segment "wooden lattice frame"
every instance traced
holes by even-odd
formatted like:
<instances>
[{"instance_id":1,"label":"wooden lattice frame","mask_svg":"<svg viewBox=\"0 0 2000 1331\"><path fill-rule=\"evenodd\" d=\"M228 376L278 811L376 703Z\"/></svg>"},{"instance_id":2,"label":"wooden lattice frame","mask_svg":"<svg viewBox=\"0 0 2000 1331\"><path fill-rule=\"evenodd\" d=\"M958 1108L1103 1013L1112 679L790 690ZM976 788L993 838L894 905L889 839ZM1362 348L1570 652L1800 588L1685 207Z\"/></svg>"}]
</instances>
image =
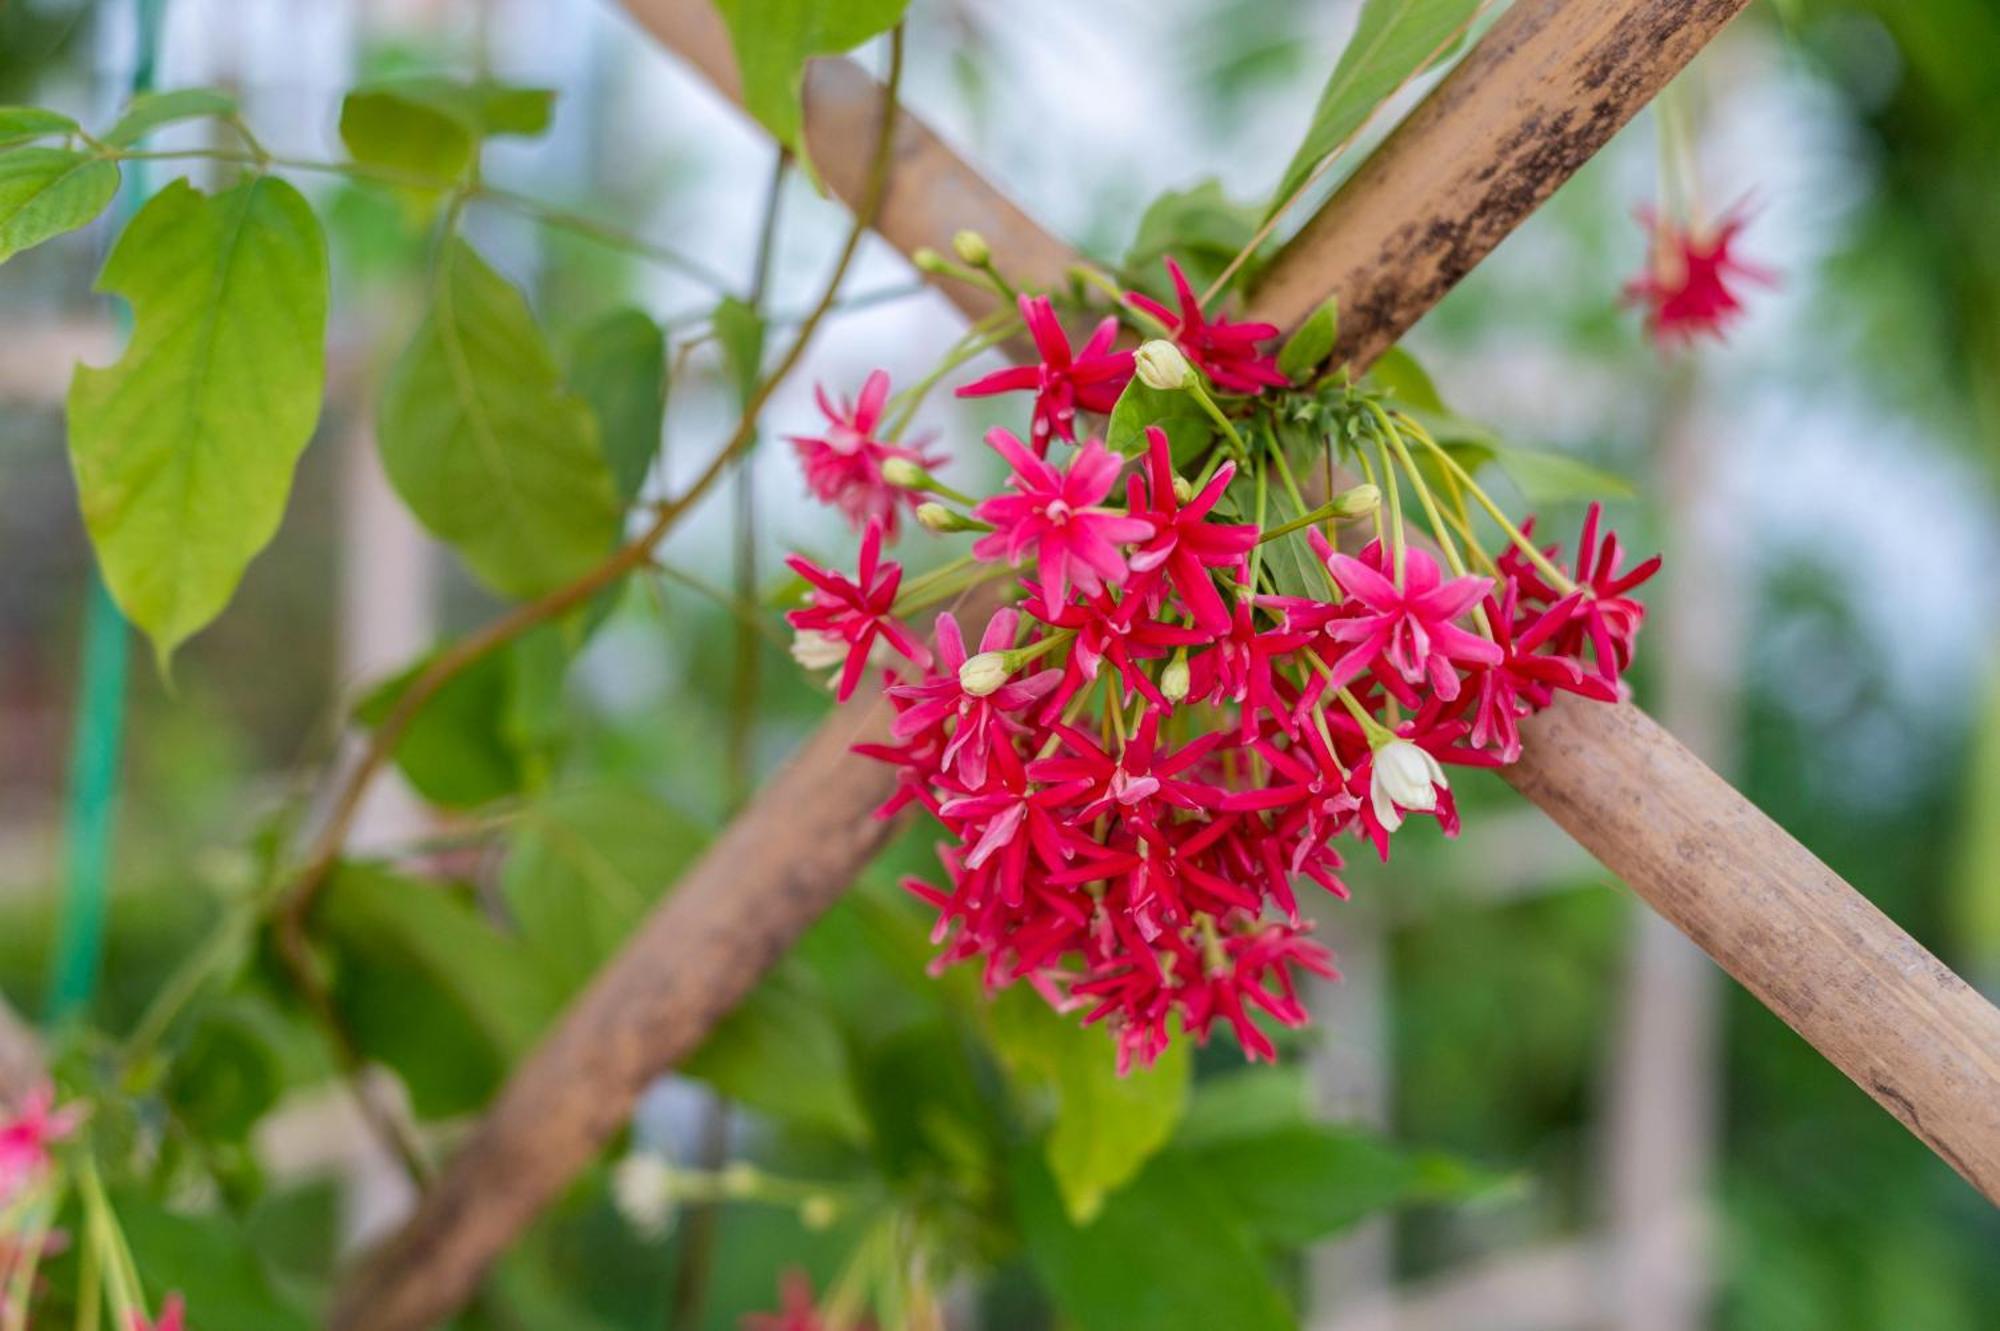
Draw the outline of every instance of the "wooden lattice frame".
<instances>
[{"instance_id":1,"label":"wooden lattice frame","mask_svg":"<svg viewBox=\"0 0 2000 1331\"><path fill-rule=\"evenodd\" d=\"M413 1331L440 1321L467 1299L492 1261L624 1124L643 1086L694 1050L810 923L837 900L887 835L869 811L888 793L888 770L849 753L855 741L886 736L888 708L862 700L838 709L686 875L519 1068L403 1230L353 1273L330 1319L337 1331ZM1507 779L1987 1196L2000 1203L2000 1013L1635 707L1564 700L1522 725L1526 752ZM1249 300L1252 315L1290 326L1331 293L1341 297L1342 353L1360 368L1388 347L1657 93L1748 0L1516 0L1491 31L1276 259ZM1033 223L908 113L898 112L894 167L875 229L905 253L945 246L960 227L981 231L1010 270L1032 285L1058 284L1079 256ZM850 61L815 63L807 87L807 145L832 191L850 202L860 196L882 106L879 86ZM740 94L728 42L708 0L624 0L633 17L734 99ZM944 291L970 317L990 312L990 293L953 283Z\"/></svg>"}]
</instances>

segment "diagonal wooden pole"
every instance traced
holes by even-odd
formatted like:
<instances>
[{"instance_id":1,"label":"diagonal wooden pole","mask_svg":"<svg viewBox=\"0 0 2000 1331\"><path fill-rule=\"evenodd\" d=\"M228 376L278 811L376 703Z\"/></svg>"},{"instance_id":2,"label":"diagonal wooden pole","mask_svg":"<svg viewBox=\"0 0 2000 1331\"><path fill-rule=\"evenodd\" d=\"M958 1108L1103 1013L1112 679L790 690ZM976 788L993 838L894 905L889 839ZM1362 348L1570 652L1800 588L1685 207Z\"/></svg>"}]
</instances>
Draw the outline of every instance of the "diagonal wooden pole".
<instances>
[{"instance_id":1,"label":"diagonal wooden pole","mask_svg":"<svg viewBox=\"0 0 2000 1331\"><path fill-rule=\"evenodd\" d=\"M688 874L522 1064L404 1229L357 1270L339 1293L330 1323L338 1331L419 1331L462 1304L496 1256L623 1125L642 1087L694 1049L879 848L886 831L868 815L893 781L887 769L850 755L850 744L886 734L887 708L858 700L835 712ZM1525 727L1529 748L1512 781L1987 1194L2000 1200L2000 1015L1635 708L1566 700ZM1331 291L1342 296L1345 348L1359 366L1381 352L1656 93L1747 0L1520 0L1275 263L1251 306L1256 316L1294 322ZM1027 283L1055 283L1074 259L906 114L896 130L896 166L878 229L901 248L944 247L959 227L977 228ZM849 61L819 61L807 81L807 143L833 191L851 199L858 190L879 90ZM737 88L725 36L705 0L626 0L637 20L733 95ZM970 314L986 310L986 298L954 286L947 291Z\"/></svg>"}]
</instances>

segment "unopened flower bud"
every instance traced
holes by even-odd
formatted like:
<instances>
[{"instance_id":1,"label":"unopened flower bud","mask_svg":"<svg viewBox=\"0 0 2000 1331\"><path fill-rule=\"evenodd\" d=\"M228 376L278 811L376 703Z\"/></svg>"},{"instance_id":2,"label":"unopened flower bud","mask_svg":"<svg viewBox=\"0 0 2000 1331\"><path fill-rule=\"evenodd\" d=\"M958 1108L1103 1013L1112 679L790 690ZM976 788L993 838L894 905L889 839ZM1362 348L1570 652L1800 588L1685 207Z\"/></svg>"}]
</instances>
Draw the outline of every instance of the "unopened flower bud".
<instances>
[{"instance_id":1,"label":"unopened flower bud","mask_svg":"<svg viewBox=\"0 0 2000 1331\"><path fill-rule=\"evenodd\" d=\"M796 631L790 649L791 655L800 666L808 670L828 669L841 665L846 659L849 646L839 637L819 630L802 629Z\"/></svg>"},{"instance_id":2,"label":"unopened flower bud","mask_svg":"<svg viewBox=\"0 0 2000 1331\"><path fill-rule=\"evenodd\" d=\"M1178 347L1164 339L1153 339L1142 344L1135 354L1135 365L1138 378L1147 386L1162 391L1183 390L1194 386L1196 379L1194 371Z\"/></svg>"},{"instance_id":3,"label":"unopened flower bud","mask_svg":"<svg viewBox=\"0 0 2000 1331\"><path fill-rule=\"evenodd\" d=\"M727 1165L720 1171L719 1180L722 1191L727 1196L739 1198L751 1196L756 1193L761 1181L761 1175L756 1167L740 1160Z\"/></svg>"},{"instance_id":4,"label":"unopened flower bud","mask_svg":"<svg viewBox=\"0 0 2000 1331\"><path fill-rule=\"evenodd\" d=\"M881 477L890 485L905 489L924 489L930 478L924 468L907 458L891 457L881 464Z\"/></svg>"},{"instance_id":5,"label":"unopened flower bud","mask_svg":"<svg viewBox=\"0 0 2000 1331\"><path fill-rule=\"evenodd\" d=\"M1191 673L1185 650L1176 652L1162 672L1159 686L1162 695L1170 702L1178 704L1187 698L1191 684Z\"/></svg>"},{"instance_id":6,"label":"unopened flower bud","mask_svg":"<svg viewBox=\"0 0 2000 1331\"><path fill-rule=\"evenodd\" d=\"M961 261L973 267L984 267L990 260L990 250L986 240L979 232L968 229L961 229L952 237L952 248Z\"/></svg>"},{"instance_id":7,"label":"unopened flower bud","mask_svg":"<svg viewBox=\"0 0 2000 1331\"><path fill-rule=\"evenodd\" d=\"M987 696L1000 689L1012 672L1003 652L988 651L979 653L967 659L958 672L960 685L966 693L979 697Z\"/></svg>"},{"instance_id":8,"label":"unopened flower bud","mask_svg":"<svg viewBox=\"0 0 2000 1331\"><path fill-rule=\"evenodd\" d=\"M933 501L920 504L916 509L914 515L918 524L933 533L943 533L955 530L957 525L957 515L941 503Z\"/></svg>"},{"instance_id":9,"label":"unopened flower bud","mask_svg":"<svg viewBox=\"0 0 2000 1331\"><path fill-rule=\"evenodd\" d=\"M1372 484L1361 484L1344 491L1333 499L1331 507L1334 516L1343 519L1359 518L1373 513L1380 507L1381 493L1378 487Z\"/></svg>"},{"instance_id":10,"label":"unopened flower bud","mask_svg":"<svg viewBox=\"0 0 2000 1331\"><path fill-rule=\"evenodd\" d=\"M615 1208L634 1230L650 1239L664 1236L673 1221L675 1210L672 1167L662 1156L649 1151L637 1151L621 1159L612 1171L611 1188Z\"/></svg>"},{"instance_id":11,"label":"unopened flower bud","mask_svg":"<svg viewBox=\"0 0 2000 1331\"><path fill-rule=\"evenodd\" d=\"M839 1205L833 1198L822 1194L812 1194L802 1202L799 1209L800 1222L810 1231L823 1231L831 1227L839 1218Z\"/></svg>"},{"instance_id":12,"label":"unopened flower bud","mask_svg":"<svg viewBox=\"0 0 2000 1331\"><path fill-rule=\"evenodd\" d=\"M929 247L922 247L912 253L910 257L912 263L918 270L926 273L937 274L951 271L951 267L939 252Z\"/></svg>"},{"instance_id":13,"label":"unopened flower bud","mask_svg":"<svg viewBox=\"0 0 2000 1331\"><path fill-rule=\"evenodd\" d=\"M1195 492L1192 483L1176 472L1172 479L1172 488L1177 501L1182 504L1187 504L1194 498Z\"/></svg>"},{"instance_id":14,"label":"unopened flower bud","mask_svg":"<svg viewBox=\"0 0 2000 1331\"><path fill-rule=\"evenodd\" d=\"M1438 791L1449 788L1446 776L1435 757L1420 746L1400 738L1391 738L1375 746L1370 787L1371 801L1377 820L1390 832L1397 830L1403 821L1403 809L1429 813L1437 807Z\"/></svg>"}]
</instances>

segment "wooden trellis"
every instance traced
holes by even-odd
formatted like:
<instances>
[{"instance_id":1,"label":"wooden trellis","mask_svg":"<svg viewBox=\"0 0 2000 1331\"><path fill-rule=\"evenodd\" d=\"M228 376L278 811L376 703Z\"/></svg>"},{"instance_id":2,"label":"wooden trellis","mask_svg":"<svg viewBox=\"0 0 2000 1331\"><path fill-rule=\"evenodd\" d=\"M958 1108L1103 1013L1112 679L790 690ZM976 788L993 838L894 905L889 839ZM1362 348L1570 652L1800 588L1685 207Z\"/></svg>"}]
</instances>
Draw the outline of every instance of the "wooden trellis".
<instances>
[{"instance_id":1,"label":"wooden trellis","mask_svg":"<svg viewBox=\"0 0 2000 1331\"><path fill-rule=\"evenodd\" d=\"M331 1323L342 1331L417 1331L462 1304L497 1255L627 1121L643 1086L693 1051L808 925L838 898L888 834L869 814L890 789L889 769L850 755L853 742L887 736L888 707L860 699L835 712L680 882L517 1071L401 1233L357 1270L341 1292ZM1525 754L1508 779L1985 1194L2000 1202L2000 1013L1637 709L1566 699L1523 725ZM1341 354L1362 368L1396 339L1657 93L1748 0L1520 0L1275 261L1250 301L1250 314L1289 326L1332 293L1342 300ZM876 229L903 252L944 247L960 227L980 230L1011 271L1035 285L1059 283L1079 256L1030 221L908 113L898 112L891 174ZM879 86L850 61L815 63L807 85L807 144L832 190L851 202L860 195L883 104ZM634 17L732 97L740 95L726 36L708 0L625 0ZM961 283L944 290L971 317L991 310L992 294Z\"/></svg>"}]
</instances>

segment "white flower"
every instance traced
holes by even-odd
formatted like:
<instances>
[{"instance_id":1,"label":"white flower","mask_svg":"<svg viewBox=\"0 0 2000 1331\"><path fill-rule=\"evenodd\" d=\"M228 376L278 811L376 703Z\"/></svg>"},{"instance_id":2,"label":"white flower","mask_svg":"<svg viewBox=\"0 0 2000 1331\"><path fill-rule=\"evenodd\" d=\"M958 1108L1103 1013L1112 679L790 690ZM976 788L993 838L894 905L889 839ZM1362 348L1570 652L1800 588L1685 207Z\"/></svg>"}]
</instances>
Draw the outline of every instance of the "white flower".
<instances>
[{"instance_id":1,"label":"white flower","mask_svg":"<svg viewBox=\"0 0 2000 1331\"><path fill-rule=\"evenodd\" d=\"M791 655L800 666L808 670L830 669L841 665L847 657L848 645L839 637L819 630L803 629L796 631L790 649Z\"/></svg>"},{"instance_id":2,"label":"white flower","mask_svg":"<svg viewBox=\"0 0 2000 1331\"><path fill-rule=\"evenodd\" d=\"M1164 391L1176 391L1192 387L1195 382L1195 373L1183 354L1173 343L1160 339L1153 339L1142 344L1135 354L1136 376L1149 387Z\"/></svg>"},{"instance_id":3,"label":"white flower","mask_svg":"<svg viewBox=\"0 0 2000 1331\"><path fill-rule=\"evenodd\" d=\"M649 1151L639 1151L626 1155L614 1168L611 1183L614 1203L621 1216L640 1234L652 1238L664 1237L674 1218L673 1168L664 1157Z\"/></svg>"},{"instance_id":4,"label":"white flower","mask_svg":"<svg viewBox=\"0 0 2000 1331\"><path fill-rule=\"evenodd\" d=\"M1005 654L997 651L985 651L974 655L966 660L958 672L959 682L965 692L976 697L988 696L1002 687L1011 673Z\"/></svg>"},{"instance_id":5,"label":"white flower","mask_svg":"<svg viewBox=\"0 0 2000 1331\"><path fill-rule=\"evenodd\" d=\"M1434 756L1419 746L1404 739L1392 739L1375 748L1370 787L1371 803L1377 820L1390 832L1397 831L1403 820L1403 810L1430 812L1437 807L1438 791L1450 788L1445 774Z\"/></svg>"}]
</instances>

